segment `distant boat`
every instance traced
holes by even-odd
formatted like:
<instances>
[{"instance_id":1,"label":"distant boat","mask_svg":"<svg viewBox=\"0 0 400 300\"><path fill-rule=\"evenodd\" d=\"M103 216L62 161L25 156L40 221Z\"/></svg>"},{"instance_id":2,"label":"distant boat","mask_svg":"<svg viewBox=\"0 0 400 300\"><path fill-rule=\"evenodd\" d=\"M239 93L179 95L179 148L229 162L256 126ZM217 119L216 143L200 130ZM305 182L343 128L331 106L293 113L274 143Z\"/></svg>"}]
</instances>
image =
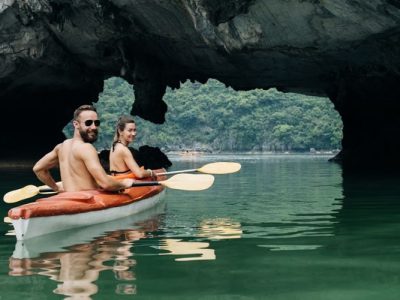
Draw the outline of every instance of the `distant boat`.
<instances>
[{"instance_id":1,"label":"distant boat","mask_svg":"<svg viewBox=\"0 0 400 300\"><path fill-rule=\"evenodd\" d=\"M204 152L193 150L184 150L179 153L179 155L184 156L198 156L204 154Z\"/></svg>"}]
</instances>

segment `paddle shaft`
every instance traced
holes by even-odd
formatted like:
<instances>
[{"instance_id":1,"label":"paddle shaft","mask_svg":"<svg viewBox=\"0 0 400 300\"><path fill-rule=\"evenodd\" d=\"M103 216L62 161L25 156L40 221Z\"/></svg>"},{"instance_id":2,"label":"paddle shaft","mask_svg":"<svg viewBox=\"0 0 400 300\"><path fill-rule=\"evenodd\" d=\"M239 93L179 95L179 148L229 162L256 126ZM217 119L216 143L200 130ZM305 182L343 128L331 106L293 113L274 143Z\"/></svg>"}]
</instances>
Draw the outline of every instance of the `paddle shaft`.
<instances>
[{"instance_id":1,"label":"paddle shaft","mask_svg":"<svg viewBox=\"0 0 400 300\"><path fill-rule=\"evenodd\" d=\"M214 180L214 176L210 175L204 175L178 174L173 176L167 180L159 181L142 181L134 182L131 187L158 186L162 185L163 186L174 189L190 191L198 191L208 189L213 184ZM37 187L33 185L29 185L24 187L17 190L8 192L4 195L3 200L7 203L14 203L28 198L33 197L40 193L55 193L52 189L46 186Z\"/></svg>"},{"instance_id":2,"label":"paddle shaft","mask_svg":"<svg viewBox=\"0 0 400 300\"><path fill-rule=\"evenodd\" d=\"M38 187L38 193L58 193L56 192L51 188L46 186L45 186L41 186L43 187ZM58 185L63 183L60 181L55 183Z\"/></svg>"},{"instance_id":3,"label":"paddle shaft","mask_svg":"<svg viewBox=\"0 0 400 300\"><path fill-rule=\"evenodd\" d=\"M150 186L162 185L161 184L161 183L157 181L148 181L146 182L135 182L130 186L133 187ZM54 192L54 190L50 188L40 188L39 191L39 193Z\"/></svg>"},{"instance_id":4,"label":"paddle shaft","mask_svg":"<svg viewBox=\"0 0 400 300\"><path fill-rule=\"evenodd\" d=\"M161 185L169 188L187 190L202 190L208 188L213 184L214 178L212 175L198 175L182 174L172 176L172 177L167 180L159 181L137 181L132 184L131 187L157 186ZM49 188L40 188L39 192L48 192L53 191ZM179 172L188 172L186 170ZM195 172L197 169L194 169Z\"/></svg>"},{"instance_id":5,"label":"paddle shaft","mask_svg":"<svg viewBox=\"0 0 400 300\"><path fill-rule=\"evenodd\" d=\"M182 173L187 173L196 172L199 170L197 169L188 169L186 170L171 171L169 172L158 173L155 175L170 175Z\"/></svg>"},{"instance_id":6,"label":"paddle shaft","mask_svg":"<svg viewBox=\"0 0 400 300\"><path fill-rule=\"evenodd\" d=\"M132 184L132 187L150 186L161 185L161 183L157 181L149 181L145 182L136 182Z\"/></svg>"},{"instance_id":7,"label":"paddle shaft","mask_svg":"<svg viewBox=\"0 0 400 300\"><path fill-rule=\"evenodd\" d=\"M229 174L234 173L240 170L241 166L239 163L231 162L216 162L212 163L209 163L199 168L193 169L182 170L174 171L169 172L157 173L157 175L170 175L174 174L187 173L198 172L208 174Z\"/></svg>"}]
</instances>

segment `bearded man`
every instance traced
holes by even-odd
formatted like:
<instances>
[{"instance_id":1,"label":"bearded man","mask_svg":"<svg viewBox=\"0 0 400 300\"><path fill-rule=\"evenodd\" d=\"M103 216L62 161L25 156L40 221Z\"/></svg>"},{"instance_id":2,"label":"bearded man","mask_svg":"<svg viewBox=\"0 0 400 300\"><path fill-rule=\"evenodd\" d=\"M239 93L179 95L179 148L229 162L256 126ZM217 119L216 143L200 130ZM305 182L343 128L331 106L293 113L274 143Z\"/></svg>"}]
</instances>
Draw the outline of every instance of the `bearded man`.
<instances>
[{"instance_id":1,"label":"bearded man","mask_svg":"<svg viewBox=\"0 0 400 300\"><path fill-rule=\"evenodd\" d=\"M107 191L117 191L132 186L134 179L126 179L118 181L107 175L100 163L97 152L92 143L96 141L100 124L96 110L92 105L83 105L75 110L73 119L74 133L73 137L57 145L54 149L39 160L32 169L40 180L54 190L60 192L65 191L69 192L98 189L100 188ZM49 170L59 165L62 185L57 185Z\"/></svg>"}]
</instances>

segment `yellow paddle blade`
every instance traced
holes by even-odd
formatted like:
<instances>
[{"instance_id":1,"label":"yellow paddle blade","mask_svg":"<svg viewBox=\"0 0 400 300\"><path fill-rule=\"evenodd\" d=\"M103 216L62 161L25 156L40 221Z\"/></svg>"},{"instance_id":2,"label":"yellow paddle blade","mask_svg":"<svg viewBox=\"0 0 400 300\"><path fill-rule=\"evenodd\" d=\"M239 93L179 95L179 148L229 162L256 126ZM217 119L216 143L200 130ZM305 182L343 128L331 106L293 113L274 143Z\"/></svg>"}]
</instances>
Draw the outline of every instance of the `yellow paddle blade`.
<instances>
[{"instance_id":1,"label":"yellow paddle blade","mask_svg":"<svg viewBox=\"0 0 400 300\"><path fill-rule=\"evenodd\" d=\"M4 218L4 223L12 223L12 219L7 216L5 217Z\"/></svg>"},{"instance_id":2,"label":"yellow paddle blade","mask_svg":"<svg viewBox=\"0 0 400 300\"><path fill-rule=\"evenodd\" d=\"M3 200L7 203L14 203L31 197L36 196L39 192L39 188L33 185L29 185L17 190L11 191L5 194Z\"/></svg>"},{"instance_id":3,"label":"yellow paddle blade","mask_svg":"<svg viewBox=\"0 0 400 300\"><path fill-rule=\"evenodd\" d=\"M199 171L197 172L212 174L226 174L238 172L241 168L241 164L234 162L217 162L213 163L210 163L203 166L196 170Z\"/></svg>"},{"instance_id":4,"label":"yellow paddle blade","mask_svg":"<svg viewBox=\"0 0 400 300\"><path fill-rule=\"evenodd\" d=\"M214 176L210 175L202 174L178 174L164 181L159 181L160 184L169 188L176 189L191 191L205 190L212 186L214 180Z\"/></svg>"}]
</instances>

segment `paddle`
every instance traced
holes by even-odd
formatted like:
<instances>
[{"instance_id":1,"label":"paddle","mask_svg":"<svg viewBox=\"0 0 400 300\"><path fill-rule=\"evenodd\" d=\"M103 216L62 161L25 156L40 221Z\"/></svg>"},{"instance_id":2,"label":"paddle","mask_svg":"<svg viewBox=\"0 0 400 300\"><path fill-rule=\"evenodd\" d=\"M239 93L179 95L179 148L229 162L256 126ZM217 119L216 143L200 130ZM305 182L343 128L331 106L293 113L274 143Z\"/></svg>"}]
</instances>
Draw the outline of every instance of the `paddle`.
<instances>
[{"instance_id":1,"label":"paddle","mask_svg":"<svg viewBox=\"0 0 400 300\"><path fill-rule=\"evenodd\" d=\"M28 185L24 187L16 190L11 191L5 194L3 198L4 202L9 203L13 203L33 197L40 193L46 194L50 194L57 193L46 185L40 186L39 187L32 185Z\"/></svg>"},{"instance_id":2,"label":"paddle","mask_svg":"<svg viewBox=\"0 0 400 300\"><path fill-rule=\"evenodd\" d=\"M202 174L177 174L166 180L160 181L136 182L131 187L147 186L162 185L169 188L190 191L196 191L208 189L213 184L214 180L214 176L210 175Z\"/></svg>"},{"instance_id":3,"label":"paddle","mask_svg":"<svg viewBox=\"0 0 400 300\"><path fill-rule=\"evenodd\" d=\"M193 191L203 190L207 189L212 185L214 181L214 177L211 175L197 174L199 175L189 174L179 174L172 177L166 180L159 181L135 182L131 187L149 186L162 185L169 188L182 190ZM14 203L28 198L33 197L40 193L55 193L52 189L47 186L42 186L38 187L33 185L29 185L17 190L11 191L5 194L3 200L7 203Z\"/></svg>"},{"instance_id":4,"label":"paddle","mask_svg":"<svg viewBox=\"0 0 400 300\"><path fill-rule=\"evenodd\" d=\"M239 163L231 162L216 162L214 163L210 163L196 169L191 169L176 171L167 172L161 173L157 173L157 175L169 175L183 173L197 172L209 174L226 174L238 172L241 168L241 166Z\"/></svg>"}]
</instances>

